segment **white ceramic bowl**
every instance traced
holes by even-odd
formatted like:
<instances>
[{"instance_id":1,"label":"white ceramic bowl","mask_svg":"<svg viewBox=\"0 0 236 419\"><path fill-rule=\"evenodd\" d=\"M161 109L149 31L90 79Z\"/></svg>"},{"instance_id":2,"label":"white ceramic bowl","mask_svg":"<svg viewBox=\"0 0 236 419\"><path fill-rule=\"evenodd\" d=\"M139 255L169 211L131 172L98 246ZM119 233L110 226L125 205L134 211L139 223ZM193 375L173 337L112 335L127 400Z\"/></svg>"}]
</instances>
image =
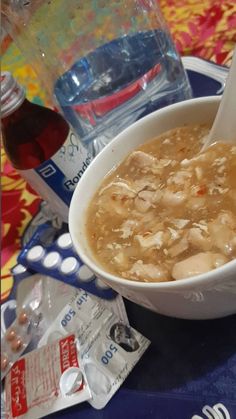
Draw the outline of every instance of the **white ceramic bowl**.
<instances>
[{"instance_id":1,"label":"white ceramic bowl","mask_svg":"<svg viewBox=\"0 0 236 419\"><path fill-rule=\"evenodd\" d=\"M80 257L99 278L123 296L132 301L164 315L188 319L207 319L221 317L236 313L236 259L210 272L186 279L171 282L153 283L141 283L136 281L126 280L106 272L95 259L90 249L85 232L85 214L89 203L104 177L112 168L125 158L127 154L145 142L170 129L188 124L212 123L220 101L220 97L204 97L206 98L193 99L178 103L159 110L141 119L118 135L109 145L105 147L89 166L76 188L71 202L69 214L69 228L74 245Z\"/></svg>"}]
</instances>

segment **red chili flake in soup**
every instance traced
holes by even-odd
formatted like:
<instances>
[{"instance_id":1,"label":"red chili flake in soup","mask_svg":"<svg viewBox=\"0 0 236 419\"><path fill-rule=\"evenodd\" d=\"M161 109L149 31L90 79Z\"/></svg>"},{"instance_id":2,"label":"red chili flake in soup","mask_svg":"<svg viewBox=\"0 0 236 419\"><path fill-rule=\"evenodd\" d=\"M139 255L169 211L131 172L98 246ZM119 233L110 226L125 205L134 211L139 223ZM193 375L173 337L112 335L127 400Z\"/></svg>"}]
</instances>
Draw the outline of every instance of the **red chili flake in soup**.
<instances>
[{"instance_id":1,"label":"red chili flake in soup","mask_svg":"<svg viewBox=\"0 0 236 419\"><path fill-rule=\"evenodd\" d=\"M201 187L200 185L200 189L197 191L197 195L203 195L207 193L207 189L206 185L202 185Z\"/></svg>"}]
</instances>

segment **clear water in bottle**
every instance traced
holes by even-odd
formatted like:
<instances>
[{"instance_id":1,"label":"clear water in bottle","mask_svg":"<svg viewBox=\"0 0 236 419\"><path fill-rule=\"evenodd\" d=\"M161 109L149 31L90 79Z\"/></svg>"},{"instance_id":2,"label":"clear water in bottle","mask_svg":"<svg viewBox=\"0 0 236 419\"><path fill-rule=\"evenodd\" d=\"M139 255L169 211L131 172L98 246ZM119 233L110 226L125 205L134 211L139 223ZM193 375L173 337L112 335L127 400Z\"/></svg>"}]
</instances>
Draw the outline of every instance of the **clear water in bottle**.
<instances>
[{"instance_id":1,"label":"clear water in bottle","mask_svg":"<svg viewBox=\"0 0 236 419\"><path fill-rule=\"evenodd\" d=\"M191 97L191 90L179 57L173 48L173 44L168 35L160 30L151 30L127 35L112 41L100 47L78 61L56 81L54 92L58 103L67 120L71 123L83 142L87 145L91 152L95 155L122 130L145 115L159 108Z\"/></svg>"}]
</instances>

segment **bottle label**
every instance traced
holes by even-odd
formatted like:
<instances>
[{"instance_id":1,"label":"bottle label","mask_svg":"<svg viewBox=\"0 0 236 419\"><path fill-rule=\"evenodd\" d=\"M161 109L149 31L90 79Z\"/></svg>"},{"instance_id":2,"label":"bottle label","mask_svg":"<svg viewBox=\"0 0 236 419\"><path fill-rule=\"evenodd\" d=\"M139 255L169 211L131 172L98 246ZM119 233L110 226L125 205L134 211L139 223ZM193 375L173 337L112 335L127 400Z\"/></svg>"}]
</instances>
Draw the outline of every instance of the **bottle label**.
<instances>
[{"instance_id":1,"label":"bottle label","mask_svg":"<svg viewBox=\"0 0 236 419\"><path fill-rule=\"evenodd\" d=\"M71 129L63 145L51 158L40 165L37 168L21 171L22 175L42 197L47 201L54 200L56 195L68 208L75 188L80 179L92 160L92 156L81 143L79 139ZM50 189L53 191L49 197ZM51 201L51 208L54 205Z\"/></svg>"},{"instance_id":2,"label":"bottle label","mask_svg":"<svg viewBox=\"0 0 236 419\"><path fill-rule=\"evenodd\" d=\"M65 142L58 152L53 155L53 157L34 169L37 173L57 194L69 206L73 192L78 182L88 166L92 159L92 157L83 146L78 138L71 129Z\"/></svg>"}]
</instances>

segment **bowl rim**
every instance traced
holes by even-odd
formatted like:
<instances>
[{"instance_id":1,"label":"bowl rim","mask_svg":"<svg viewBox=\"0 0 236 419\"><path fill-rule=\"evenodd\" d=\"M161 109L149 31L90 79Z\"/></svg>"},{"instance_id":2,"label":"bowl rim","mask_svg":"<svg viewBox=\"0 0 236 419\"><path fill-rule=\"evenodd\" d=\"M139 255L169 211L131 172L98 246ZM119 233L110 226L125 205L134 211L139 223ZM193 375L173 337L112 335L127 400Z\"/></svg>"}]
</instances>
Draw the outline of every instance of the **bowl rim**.
<instances>
[{"instance_id":1,"label":"bowl rim","mask_svg":"<svg viewBox=\"0 0 236 419\"><path fill-rule=\"evenodd\" d=\"M102 161L108 150L112 149L115 143L123 140L119 139L131 131L138 129L144 122L148 124L149 120L153 120L157 114L160 115L176 109L200 103L208 103L206 102L216 103L220 102L221 96L213 96L209 96L189 99L181 102L175 103L155 111L132 124L116 136L92 161L86 170L76 187L73 194L69 209L69 229L73 244L79 256L82 260L95 274L104 279L111 284L117 284L130 287L150 289L165 290L180 289L189 287L194 288L203 283L208 284L217 281L220 277L223 278L228 271L236 273L236 259L230 261L219 267L205 273L177 280L158 282L147 282L132 280L117 276L105 270L98 262L94 262L85 252L77 237L73 227L74 221L72 216L73 208L78 200L78 196L81 188L86 181L87 175L93 171L97 164Z\"/></svg>"}]
</instances>

